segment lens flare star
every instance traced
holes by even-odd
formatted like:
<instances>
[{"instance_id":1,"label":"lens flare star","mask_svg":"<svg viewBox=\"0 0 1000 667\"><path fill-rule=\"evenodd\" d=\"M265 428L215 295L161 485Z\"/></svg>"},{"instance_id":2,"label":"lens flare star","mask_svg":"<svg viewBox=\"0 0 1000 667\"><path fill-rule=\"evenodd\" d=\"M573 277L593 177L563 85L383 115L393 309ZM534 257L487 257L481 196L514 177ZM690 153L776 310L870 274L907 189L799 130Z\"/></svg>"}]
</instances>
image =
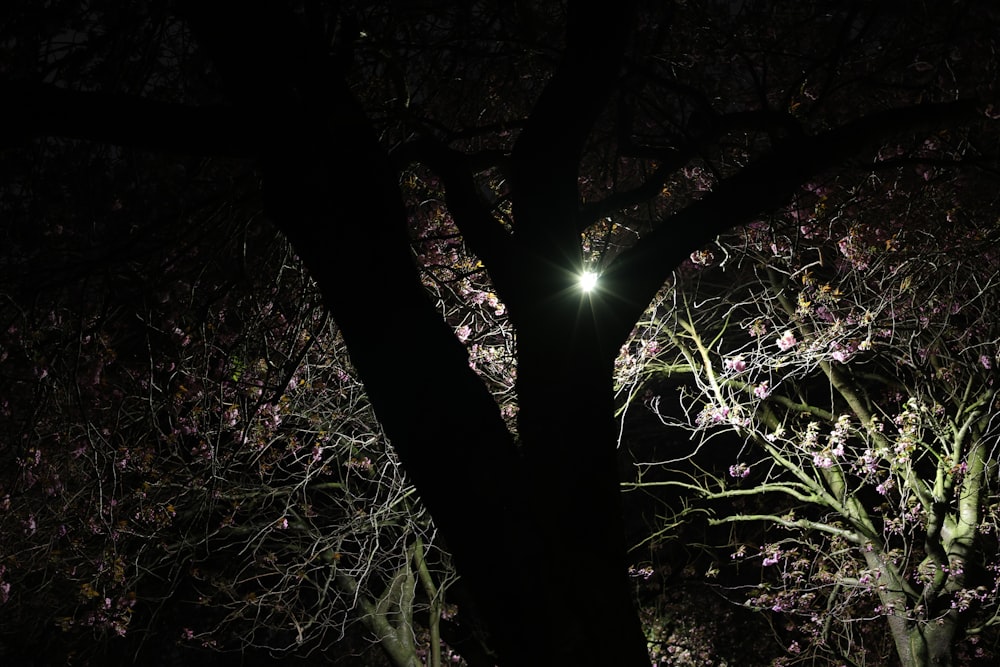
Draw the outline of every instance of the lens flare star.
<instances>
[{"instance_id":1,"label":"lens flare star","mask_svg":"<svg viewBox=\"0 0 1000 667\"><path fill-rule=\"evenodd\" d=\"M580 275L579 282L580 287L584 293L589 293L595 289L598 281L598 274L595 272L587 270Z\"/></svg>"}]
</instances>

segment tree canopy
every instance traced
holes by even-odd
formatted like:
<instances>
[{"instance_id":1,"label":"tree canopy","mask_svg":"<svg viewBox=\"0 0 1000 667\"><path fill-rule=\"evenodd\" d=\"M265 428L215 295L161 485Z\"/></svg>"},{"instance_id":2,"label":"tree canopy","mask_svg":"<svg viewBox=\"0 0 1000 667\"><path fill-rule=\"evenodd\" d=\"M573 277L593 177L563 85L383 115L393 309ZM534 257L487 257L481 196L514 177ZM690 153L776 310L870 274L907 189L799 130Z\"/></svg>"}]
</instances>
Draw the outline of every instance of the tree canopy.
<instances>
[{"instance_id":1,"label":"tree canopy","mask_svg":"<svg viewBox=\"0 0 1000 667\"><path fill-rule=\"evenodd\" d=\"M957 231L969 200L995 190L996 10L987 2L924 3L728 2L617 3L387 2L183 2L154 6L60 2L5 7L0 83L13 114L3 134L5 269L8 386L39 388L69 430L34 427L44 412L11 413L6 455L19 463L3 491L13 504L39 480L61 498L115 498L83 485L65 495L42 462L51 455L74 471L74 436L102 450L86 463L113 472L126 455L127 485L171 485L171 446L186 470L201 464L229 503L247 474L281 492L245 506L258 521L272 510L310 530L260 533L293 561L314 547L316 559L271 574L339 580L335 526L307 516L322 483L350 485L368 456L360 443L377 432L372 420L346 417L354 375L461 575L468 630L497 665L648 664L647 646L633 600L621 499L613 377L620 350L669 279L693 256L708 265L711 242L731 229L745 228L738 265L775 291L761 317L782 328L777 345L801 370L783 386L802 386L820 368L858 421L839 425L846 408L798 395L787 399L834 418L832 437L882 456L900 443L878 440L864 396L854 400L837 364L876 351L883 340L864 318L895 316L896 299L847 313L835 290L865 303L881 288L940 300L926 269L941 267L913 237L945 233L940 252L994 238L988 212L968 217L981 232ZM751 378L757 393L740 400L737 366L773 369L772 348L714 347L735 333L722 322L686 317L664 326L677 350L696 351L699 336L713 342L687 368L729 420L748 399L762 425L782 424L779 376ZM979 447L964 436L939 445L958 449L940 471L941 496L906 477L908 468L944 460L934 444L871 471L904 486L928 516L944 522L963 506L938 506L986 471L951 471ZM404 557L383 571L388 592L413 591L422 564L425 523L398 533ZM220 239L211 274L172 275L192 233ZM972 428L991 386L981 375L936 418ZM961 538L923 547L936 572L926 599L952 600L963 583L941 571ZM839 465L811 444L801 483L837 496ZM924 214L907 200L942 173L956 191L945 216ZM914 373L913 405L878 403L888 417L907 421L949 384ZM922 345L923 336L952 336L962 308L925 331L915 324L908 354L941 360L948 340ZM279 291L310 282L317 291L302 299L240 302L247 279L272 280ZM122 408L143 397L158 423L147 442L123 442L137 412ZM989 312L990 280L957 272L944 292L983 288L965 315ZM149 531L173 521L178 506L132 498ZM835 252L886 270L827 277L827 255ZM714 289L709 313L742 317L740 289ZM249 468L205 463L234 456L257 437L270 443ZM833 498L856 534L878 537L853 501ZM218 393L210 397L169 366L196 363ZM259 212L278 229L296 258L288 263L255 221ZM298 422L268 442L268 414L290 406ZM310 354L342 340L351 364L336 367ZM99 339L118 313L139 313L142 322L110 326L121 344ZM893 240L930 263L893 264ZM143 285L113 266L142 257ZM125 589L120 600L106 594L108 618L133 607ZM63 363L62 383L44 384L49 357ZM86 306L63 311L49 292L61 290ZM308 421L328 413L336 447ZM796 253L813 240L822 271ZM347 496L318 493L339 517ZM908 438L948 427L916 420ZM717 493L711 475L691 482L699 493ZM586 270L598 276L594 289L583 293L577 281ZM314 477L328 457L342 479ZM186 328L201 328L198 353L189 351ZM787 232L770 218L783 210L798 233ZM909 301L905 317L920 324L919 304ZM806 285L794 302L781 282ZM114 414L107 433L87 426ZM836 223L815 211L840 206ZM939 616L914 609L913 623ZM978 342L946 354L970 356ZM296 376L304 361L316 377ZM410 613L398 595L394 613Z\"/></svg>"}]
</instances>

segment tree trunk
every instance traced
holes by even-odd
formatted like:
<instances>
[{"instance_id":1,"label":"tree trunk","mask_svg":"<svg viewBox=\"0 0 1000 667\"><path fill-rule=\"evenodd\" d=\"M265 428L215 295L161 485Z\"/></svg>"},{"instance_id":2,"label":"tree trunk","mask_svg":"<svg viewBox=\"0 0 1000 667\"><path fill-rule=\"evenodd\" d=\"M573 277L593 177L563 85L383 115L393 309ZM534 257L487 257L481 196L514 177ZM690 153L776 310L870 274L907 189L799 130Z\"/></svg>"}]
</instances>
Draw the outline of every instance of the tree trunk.
<instances>
[{"instance_id":1,"label":"tree trunk","mask_svg":"<svg viewBox=\"0 0 1000 667\"><path fill-rule=\"evenodd\" d=\"M613 413L612 374L613 359L597 345L597 328L592 317L579 317L579 307L559 311L550 303L530 320L536 324L518 328L518 428L532 490L533 511L541 523L537 566L546 574L547 586L534 604L542 605L550 628L546 646L545 665L606 665L648 667L649 661L644 638L632 598L628 576Z\"/></svg>"},{"instance_id":2,"label":"tree trunk","mask_svg":"<svg viewBox=\"0 0 1000 667\"><path fill-rule=\"evenodd\" d=\"M291 15L265 3L254 3L250 11L238 2L184 3L193 25L223 73L234 99L257 111L262 129L258 152L263 155L265 212L284 232L316 282L341 332L382 426L450 550L502 665L536 665L532 646L546 630L542 613L532 602L546 582L533 557L534 539L522 470L512 438L488 389L470 368L467 351L440 316L423 287L411 252L406 211L392 164L341 72L330 70L321 56L309 52Z\"/></svg>"},{"instance_id":3,"label":"tree trunk","mask_svg":"<svg viewBox=\"0 0 1000 667\"><path fill-rule=\"evenodd\" d=\"M492 642L505 665L530 665L530 649L523 637L545 631L531 604L542 579L532 556L534 532L525 513L527 484L523 483L514 445L491 394L469 366L467 352L427 298L411 259L404 212L397 191L380 187L376 164L350 179L341 174L314 193L307 187L270 199L269 209L308 266L339 326L384 430L442 534L492 636ZM301 171L310 162L304 156L272 166L289 174L302 174L304 183L325 175L322 166Z\"/></svg>"},{"instance_id":4,"label":"tree trunk","mask_svg":"<svg viewBox=\"0 0 1000 667\"><path fill-rule=\"evenodd\" d=\"M955 638L958 622L957 614L954 610L950 610L940 618L916 624L910 629L909 636L913 667L952 667L952 648Z\"/></svg>"},{"instance_id":5,"label":"tree trunk","mask_svg":"<svg viewBox=\"0 0 1000 667\"><path fill-rule=\"evenodd\" d=\"M880 601L884 607L897 610L885 616L902 667L950 667L952 663L952 647L957 632L959 619L956 610L950 610L934 619L914 622L905 618L908 608L907 595L902 591L903 583L896 569L882 561L883 555L873 551L864 553L868 568L881 572L880 580L886 583L885 589L879 592Z\"/></svg>"}]
</instances>

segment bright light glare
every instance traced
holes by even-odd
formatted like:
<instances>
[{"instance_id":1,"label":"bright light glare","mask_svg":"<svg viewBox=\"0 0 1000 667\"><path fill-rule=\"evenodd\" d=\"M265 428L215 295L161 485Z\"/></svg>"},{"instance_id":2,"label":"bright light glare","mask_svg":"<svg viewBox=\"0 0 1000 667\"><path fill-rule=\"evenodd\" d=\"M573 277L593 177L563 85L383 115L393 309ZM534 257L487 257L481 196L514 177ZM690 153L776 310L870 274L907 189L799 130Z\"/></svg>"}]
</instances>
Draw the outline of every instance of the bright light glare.
<instances>
[{"instance_id":1,"label":"bright light glare","mask_svg":"<svg viewBox=\"0 0 1000 667\"><path fill-rule=\"evenodd\" d=\"M579 282L581 289L586 293L591 292L596 286L598 279L598 273L589 270L583 272L580 277Z\"/></svg>"}]
</instances>

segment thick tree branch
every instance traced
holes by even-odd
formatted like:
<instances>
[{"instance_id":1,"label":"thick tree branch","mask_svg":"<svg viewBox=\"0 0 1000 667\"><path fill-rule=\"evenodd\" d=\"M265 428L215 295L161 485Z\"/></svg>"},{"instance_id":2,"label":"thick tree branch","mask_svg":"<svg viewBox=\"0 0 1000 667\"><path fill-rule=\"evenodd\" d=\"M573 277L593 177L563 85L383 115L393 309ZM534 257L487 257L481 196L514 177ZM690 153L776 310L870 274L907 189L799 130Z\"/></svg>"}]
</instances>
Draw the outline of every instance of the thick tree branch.
<instances>
[{"instance_id":1,"label":"thick tree branch","mask_svg":"<svg viewBox=\"0 0 1000 667\"><path fill-rule=\"evenodd\" d=\"M738 173L724 180L707 196L665 219L659 227L620 255L603 274L607 307L617 315L615 322L634 322L673 270L693 251L704 246L722 232L748 222L761 213L783 206L799 186L823 171L873 149L892 135L946 122L973 118L977 105L976 101L964 100L958 102L903 108L874 113L822 134L785 143ZM623 342L629 331L623 327L613 335Z\"/></svg>"},{"instance_id":2,"label":"thick tree branch","mask_svg":"<svg viewBox=\"0 0 1000 667\"><path fill-rule=\"evenodd\" d=\"M579 197L577 182L580 158L584 144L618 80L631 13L631 2L611 9L600 3L571 2L568 9L567 47L563 60L543 91L515 144L512 156L512 194L516 223L515 233L549 261L571 266L579 262L579 242L576 220Z\"/></svg>"},{"instance_id":3,"label":"thick tree branch","mask_svg":"<svg viewBox=\"0 0 1000 667\"><path fill-rule=\"evenodd\" d=\"M585 203L582 207L579 214L577 227L581 233L598 220L629 207L648 201L660 195L669 176L689 160L691 156L677 154L681 159L672 159L668 162L658 165L644 182L632 189L616 192L598 201Z\"/></svg>"},{"instance_id":4,"label":"thick tree branch","mask_svg":"<svg viewBox=\"0 0 1000 667\"><path fill-rule=\"evenodd\" d=\"M864 536L853 531L820 522L803 519L792 520L781 516L761 514L757 515L743 514L735 514L719 518L712 518L708 520L709 525L720 525L743 522L750 522L765 521L791 529L808 530L814 530L838 536L853 544L864 544Z\"/></svg>"},{"instance_id":5,"label":"thick tree branch","mask_svg":"<svg viewBox=\"0 0 1000 667\"><path fill-rule=\"evenodd\" d=\"M646 158L657 161L657 166L646 180L635 188L614 193L598 201L589 202L581 207L578 226L580 233L597 220L620 210L649 201L658 196L670 176L682 168L709 146L730 132L739 131L764 131L774 134L780 132L791 137L802 137L802 128L790 114L768 110L756 110L719 115L715 114L706 115L705 127L696 135L676 146L657 146L641 145L636 142L629 128L621 126L630 122L624 113L619 114L619 136L621 155Z\"/></svg>"},{"instance_id":6,"label":"thick tree branch","mask_svg":"<svg viewBox=\"0 0 1000 667\"><path fill-rule=\"evenodd\" d=\"M514 262L515 246L509 232L500 225L480 196L473 175L475 168L472 158L433 139L423 138L406 144L403 151L393 156L399 160L418 160L431 168L441 179L445 186L448 209L462 234L464 240L485 265L498 290L502 293L511 279Z\"/></svg>"}]
</instances>

